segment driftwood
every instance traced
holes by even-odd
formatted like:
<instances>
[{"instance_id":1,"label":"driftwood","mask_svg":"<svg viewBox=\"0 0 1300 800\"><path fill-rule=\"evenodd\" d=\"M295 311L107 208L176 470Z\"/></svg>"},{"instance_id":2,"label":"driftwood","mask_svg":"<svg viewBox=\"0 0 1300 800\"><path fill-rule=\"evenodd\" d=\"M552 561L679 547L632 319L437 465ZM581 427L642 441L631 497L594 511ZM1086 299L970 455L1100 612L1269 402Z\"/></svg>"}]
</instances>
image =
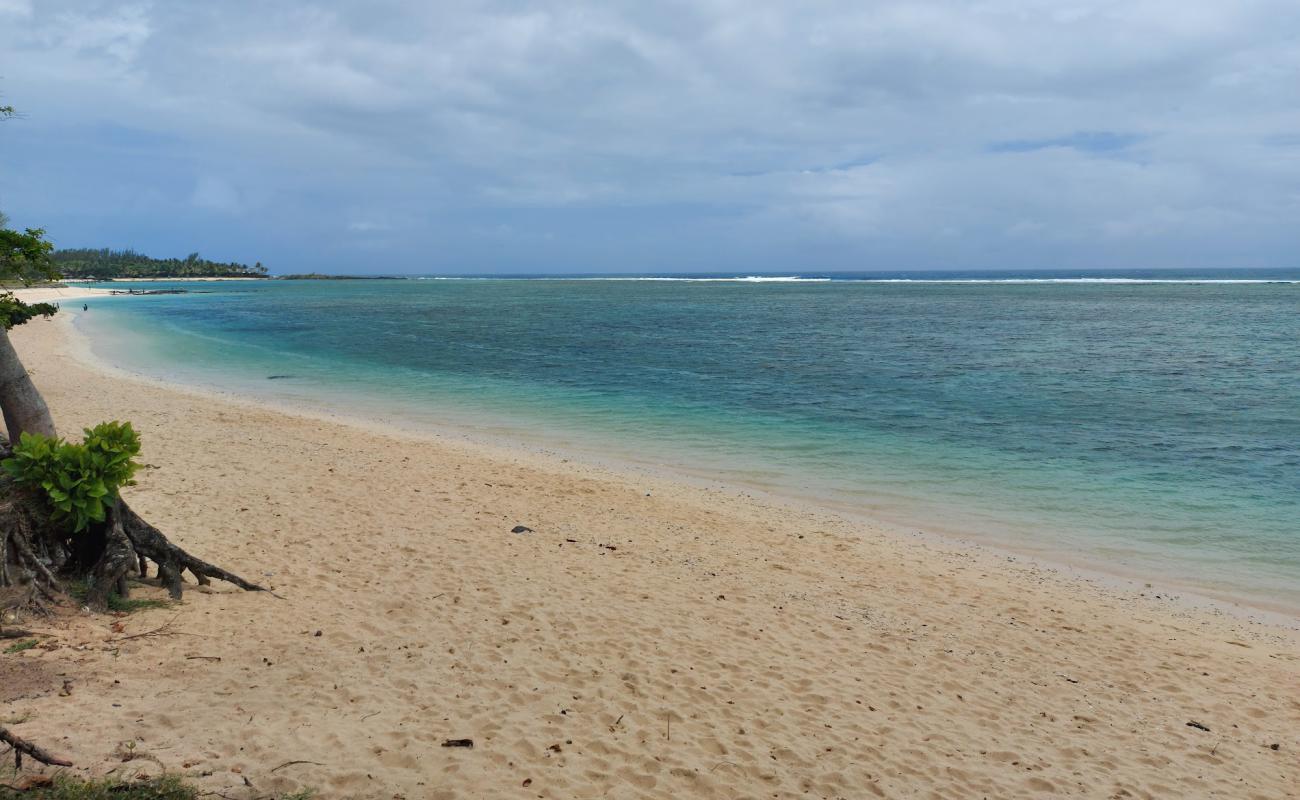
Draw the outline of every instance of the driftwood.
<instances>
[{"instance_id":1,"label":"driftwood","mask_svg":"<svg viewBox=\"0 0 1300 800\"><path fill-rule=\"evenodd\" d=\"M22 756L25 754L42 763L55 766L73 766L72 762L52 755L40 747L33 743L21 738L4 727L0 725L0 741L10 745L15 755L15 768L20 770L22 763Z\"/></svg>"}]
</instances>

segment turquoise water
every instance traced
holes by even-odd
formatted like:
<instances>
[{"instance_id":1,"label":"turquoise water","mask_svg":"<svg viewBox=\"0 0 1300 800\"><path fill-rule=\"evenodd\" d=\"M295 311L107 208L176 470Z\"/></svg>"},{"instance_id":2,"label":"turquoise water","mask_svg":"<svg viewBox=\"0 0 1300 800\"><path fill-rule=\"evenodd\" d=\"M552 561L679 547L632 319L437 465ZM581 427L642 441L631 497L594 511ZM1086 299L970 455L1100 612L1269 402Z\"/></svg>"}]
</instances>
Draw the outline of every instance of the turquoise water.
<instances>
[{"instance_id":1,"label":"turquoise water","mask_svg":"<svg viewBox=\"0 0 1300 800\"><path fill-rule=\"evenodd\" d=\"M916 529L980 538L1022 550L1293 610L1300 604L1300 284L1281 282L1248 283L511 280L500 279L189 284L190 294L96 300L77 323L112 362L159 377L427 425L468 429L571 451L602 453L736 484L807 496Z\"/></svg>"}]
</instances>

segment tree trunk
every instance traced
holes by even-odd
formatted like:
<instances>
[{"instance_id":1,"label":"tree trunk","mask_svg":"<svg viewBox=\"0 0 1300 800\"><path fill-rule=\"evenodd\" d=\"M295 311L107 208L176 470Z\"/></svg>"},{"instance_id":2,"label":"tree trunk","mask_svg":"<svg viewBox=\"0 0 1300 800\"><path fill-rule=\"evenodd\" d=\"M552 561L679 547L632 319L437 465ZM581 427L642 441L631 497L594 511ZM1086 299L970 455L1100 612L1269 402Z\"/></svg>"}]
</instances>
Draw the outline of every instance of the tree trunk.
<instances>
[{"instance_id":1,"label":"tree trunk","mask_svg":"<svg viewBox=\"0 0 1300 800\"><path fill-rule=\"evenodd\" d=\"M48 407L35 386L12 345L7 331L0 329L0 403L9 441L16 443L22 432L40 433L52 437L56 435L54 423Z\"/></svg>"}]
</instances>

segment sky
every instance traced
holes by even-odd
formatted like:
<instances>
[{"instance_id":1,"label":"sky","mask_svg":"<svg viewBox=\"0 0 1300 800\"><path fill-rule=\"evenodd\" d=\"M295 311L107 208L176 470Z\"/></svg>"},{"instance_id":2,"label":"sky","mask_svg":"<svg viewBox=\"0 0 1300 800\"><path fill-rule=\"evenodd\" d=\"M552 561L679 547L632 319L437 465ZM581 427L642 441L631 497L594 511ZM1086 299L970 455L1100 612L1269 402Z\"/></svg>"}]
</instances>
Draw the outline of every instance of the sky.
<instances>
[{"instance_id":1,"label":"sky","mask_svg":"<svg viewBox=\"0 0 1300 800\"><path fill-rule=\"evenodd\" d=\"M689 2L241 2L127 2L0 0L0 105L12 104L23 116L0 124L0 207L16 225L44 227L59 247L130 247L154 255L264 262L273 272L410 273L631 272L1300 267L1300 3L1290 0L1018 0L887 2L696 0Z\"/></svg>"}]
</instances>

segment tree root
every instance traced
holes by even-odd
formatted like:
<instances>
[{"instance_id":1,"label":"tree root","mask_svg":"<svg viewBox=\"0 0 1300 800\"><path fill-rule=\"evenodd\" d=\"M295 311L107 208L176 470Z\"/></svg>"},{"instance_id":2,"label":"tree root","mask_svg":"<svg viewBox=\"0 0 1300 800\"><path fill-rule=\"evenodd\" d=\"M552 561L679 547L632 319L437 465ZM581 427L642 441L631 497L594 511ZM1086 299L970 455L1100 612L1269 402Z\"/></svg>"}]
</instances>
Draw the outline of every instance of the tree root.
<instances>
[{"instance_id":1,"label":"tree root","mask_svg":"<svg viewBox=\"0 0 1300 800\"><path fill-rule=\"evenodd\" d=\"M0 574L0 589L18 582L25 573L35 578L34 603L44 599L55 602L66 594L62 579L84 579L87 587L85 604L95 611L106 611L110 595L127 596L126 576L137 569L142 578L148 574L148 560L158 564L158 578L173 599L181 599L185 583L181 576L187 570L201 586L216 580L225 581L247 591L267 591L264 587L198 558L169 541L165 535L119 499L109 507L105 522L75 535L53 527L41 498L0 477Z\"/></svg>"},{"instance_id":2,"label":"tree root","mask_svg":"<svg viewBox=\"0 0 1300 800\"><path fill-rule=\"evenodd\" d=\"M93 609L107 609L111 593L122 590L126 572L136 564L137 557L124 530L121 509L123 505L119 499L108 515L103 553L92 568L87 584L86 605Z\"/></svg>"},{"instance_id":3,"label":"tree root","mask_svg":"<svg viewBox=\"0 0 1300 800\"><path fill-rule=\"evenodd\" d=\"M0 741L10 745L15 755L15 769L21 769L23 755L25 754L46 765L63 766L73 766L72 762L52 755L40 747L14 734L4 727L0 725Z\"/></svg>"},{"instance_id":4,"label":"tree root","mask_svg":"<svg viewBox=\"0 0 1300 800\"><path fill-rule=\"evenodd\" d=\"M136 554L142 559L147 558L159 564L159 574L175 600L181 597L181 572L186 569L192 574L200 585L208 585L211 578L224 581L247 591L267 591L263 587L191 555L171 542L155 527L136 514L124 501L119 504L124 529Z\"/></svg>"}]
</instances>

